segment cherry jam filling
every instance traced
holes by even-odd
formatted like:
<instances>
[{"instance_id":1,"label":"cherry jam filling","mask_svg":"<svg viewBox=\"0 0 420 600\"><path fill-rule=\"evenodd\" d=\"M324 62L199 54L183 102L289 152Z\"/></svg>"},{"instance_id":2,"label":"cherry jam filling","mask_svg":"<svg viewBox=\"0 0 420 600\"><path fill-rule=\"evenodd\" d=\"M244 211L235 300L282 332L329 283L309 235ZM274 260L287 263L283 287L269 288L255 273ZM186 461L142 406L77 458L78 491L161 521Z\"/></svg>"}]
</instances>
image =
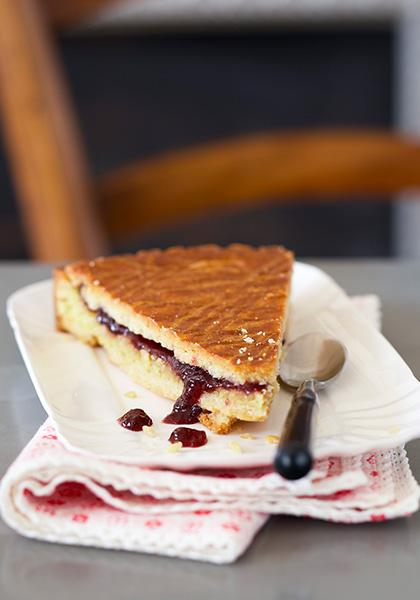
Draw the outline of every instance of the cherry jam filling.
<instances>
[{"instance_id":1,"label":"cherry jam filling","mask_svg":"<svg viewBox=\"0 0 420 600\"><path fill-rule=\"evenodd\" d=\"M153 424L152 420L143 409L135 408L130 410L123 415L118 419L118 423L123 427L130 430L135 431L142 431L144 426L149 426L149 427Z\"/></svg>"},{"instance_id":2,"label":"cherry jam filling","mask_svg":"<svg viewBox=\"0 0 420 600\"><path fill-rule=\"evenodd\" d=\"M181 441L182 447L201 447L207 443L207 434L203 431L194 429L186 427L177 427L171 434L169 438L169 442L173 444Z\"/></svg>"},{"instance_id":3,"label":"cherry jam filling","mask_svg":"<svg viewBox=\"0 0 420 600\"><path fill-rule=\"evenodd\" d=\"M128 338L134 347L139 350L145 350L155 358L160 359L167 363L178 377L183 381L183 389L182 393L175 403L172 412L163 419L164 423L175 424L191 424L199 422L200 415L207 412L199 404L203 392L212 392L218 389L235 389L250 394L267 388L264 384L253 382L247 382L243 384L236 384L224 378L216 378L200 367L181 362L175 357L173 352L154 341L132 332L126 327L119 324L103 310L99 309L96 313L96 320L101 324L107 327L110 332L116 335L122 335Z\"/></svg>"}]
</instances>

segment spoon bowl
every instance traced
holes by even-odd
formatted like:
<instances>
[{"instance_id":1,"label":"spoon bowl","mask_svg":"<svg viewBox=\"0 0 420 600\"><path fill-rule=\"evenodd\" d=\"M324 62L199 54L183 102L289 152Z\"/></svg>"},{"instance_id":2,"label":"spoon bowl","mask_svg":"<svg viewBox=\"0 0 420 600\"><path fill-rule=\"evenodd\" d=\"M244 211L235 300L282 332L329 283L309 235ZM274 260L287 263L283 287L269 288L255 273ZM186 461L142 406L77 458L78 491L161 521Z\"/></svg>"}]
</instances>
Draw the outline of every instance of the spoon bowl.
<instances>
[{"instance_id":1,"label":"spoon bowl","mask_svg":"<svg viewBox=\"0 0 420 600\"><path fill-rule=\"evenodd\" d=\"M280 366L279 375L280 380L288 386L293 388L297 388L305 381L314 379L317 389L322 388L334 379L343 369L346 359L346 352L345 348L338 340L330 338L318 332L314 332L300 336L296 340L286 347Z\"/></svg>"}]
</instances>

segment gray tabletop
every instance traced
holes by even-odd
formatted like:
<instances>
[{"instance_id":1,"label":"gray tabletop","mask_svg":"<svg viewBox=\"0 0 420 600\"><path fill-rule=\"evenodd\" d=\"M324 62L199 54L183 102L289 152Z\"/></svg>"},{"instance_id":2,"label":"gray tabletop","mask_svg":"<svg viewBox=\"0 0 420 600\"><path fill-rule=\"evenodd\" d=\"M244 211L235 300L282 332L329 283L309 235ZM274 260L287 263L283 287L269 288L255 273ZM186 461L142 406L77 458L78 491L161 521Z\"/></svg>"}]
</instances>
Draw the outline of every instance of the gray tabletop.
<instances>
[{"instance_id":1,"label":"gray tabletop","mask_svg":"<svg viewBox=\"0 0 420 600\"><path fill-rule=\"evenodd\" d=\"M420 593L420 512L410 519L384 523L347 526L287 517L272 517L245 555L235 565L219 566L131 553L63 546L23 539L0 522L0 600L61 598L60 600L159 598L232 599L279 599L286 600L378 598L384 600L394 598L417 599ZM358 262L335 261L318 263L351 294L376 292L383 300L384 333L420 378L420 262L405 263L368 261ZM21 359L3 310L0 317L0 476L45 418ZM19 287L49 276L49 267L20 264L0 265L0 305L4 307L7 296ZM409 444L409 453L414 473L420 479L420 441Z\"/></svg>"}]
</instances>

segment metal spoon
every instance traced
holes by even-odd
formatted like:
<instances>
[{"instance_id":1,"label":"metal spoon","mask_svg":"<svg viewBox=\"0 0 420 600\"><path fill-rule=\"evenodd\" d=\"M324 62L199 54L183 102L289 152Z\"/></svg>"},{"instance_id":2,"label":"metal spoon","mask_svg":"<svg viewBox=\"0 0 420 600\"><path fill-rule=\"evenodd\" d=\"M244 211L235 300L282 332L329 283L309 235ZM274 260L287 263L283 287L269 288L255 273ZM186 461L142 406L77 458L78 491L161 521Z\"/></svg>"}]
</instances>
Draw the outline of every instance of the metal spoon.
<instances>
[{"instance_id":1,"label":"metal spoon","mask_svg":"<svg viewBox=\"0 0 420 600\"><path fill-rule=\"evenodd\" d=\"M274 461L275 470L286 479L293 480L302 478L310 471L313 462L311 450L311 430L313 409L318 403L317 391L322 389L340 373L345 363L346 357L345 347L338 341L320 333L309 333L301 336L285 348L284 356L280 365L279 377L281 382L296 390L293 396L281 439Z\"/></svg>"}]
</instances>

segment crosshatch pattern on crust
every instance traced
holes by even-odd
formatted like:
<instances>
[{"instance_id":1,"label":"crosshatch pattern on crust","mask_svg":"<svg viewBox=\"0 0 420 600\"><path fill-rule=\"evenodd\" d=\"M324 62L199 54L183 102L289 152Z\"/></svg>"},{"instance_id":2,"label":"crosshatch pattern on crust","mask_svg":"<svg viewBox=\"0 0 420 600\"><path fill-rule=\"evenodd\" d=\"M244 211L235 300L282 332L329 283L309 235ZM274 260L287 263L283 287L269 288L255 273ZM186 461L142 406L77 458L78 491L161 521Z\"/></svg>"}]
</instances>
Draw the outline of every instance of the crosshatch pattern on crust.
<instances>
[{"instance_id":1,"label":"crosshatch pattern on crust","mask_svg":"<svg viewBox=\"0 0 420 600\"><path fill-rule=\"evenodd\" d=\"M125 255L80 262L66 267L66 273L74 285L85 285L96 288L98 294L107 302L117 302L121 308L128 307L131 313L141 318L147 318L174 338L173 343L197 344L198 364L200 364L200 349L229 365L230 370L247 378L251 372L254 378L270 379L277 365L285 323L294 254L278 246L254 248L239 243L224 248L212 245L189 248L176 247L165 250L142 251L134 255Z\"/></svg>"}]
</instances>

